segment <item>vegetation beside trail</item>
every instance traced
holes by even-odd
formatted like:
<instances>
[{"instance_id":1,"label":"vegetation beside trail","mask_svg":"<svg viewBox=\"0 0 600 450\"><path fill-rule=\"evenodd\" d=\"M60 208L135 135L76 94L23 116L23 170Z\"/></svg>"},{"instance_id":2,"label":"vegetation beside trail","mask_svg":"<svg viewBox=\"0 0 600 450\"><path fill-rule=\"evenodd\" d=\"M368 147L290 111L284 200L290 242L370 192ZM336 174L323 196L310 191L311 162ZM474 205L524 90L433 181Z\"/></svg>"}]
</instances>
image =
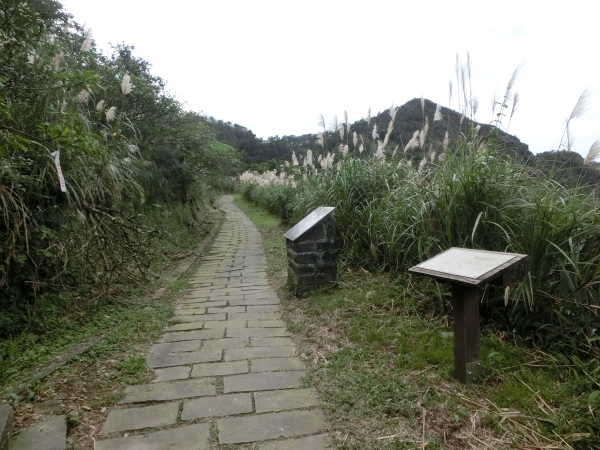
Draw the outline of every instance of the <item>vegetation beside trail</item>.
<instances>
[{"instance_id":1,"label":"vegetation beside trail","mask_svg":"<svg viewBox=\"0 0 600 450\"><path fill-rule=\"evenodd\" d=\"M458 141L450 142L447 131L442 142L428 139L429 124L444 120L438 106L429 118L422 98L422 128L415 131L410 141L388 150L398 109L390 107L386 136L380 137L376 123L370 136L358 136L348 121L327 132L338 140L332 148L323 132L319 137L321 151L299 158L295 153L285 166L261 173L247 172L240 176L242 197L292 225L318 206L334 206L340 266L339 287L287 302L291 329L304 337L300 344L312 365L310 378L321 394L340 449L445 448L537 448L594 449L600 440L600 224L600 205L596 186L586 184L591 178L579 171L565 183L559 180L564 151L545 156L544 168L524 163L505 148L498 130L484 133L480 127L467 123ZM475 384L463 386L454 381L449 287L407 274L408 268L451 247L462 247L528 254L528 259L515 270L511 289L488 286L482 289L481 311L483 318L481 358L484 369ZM600 151L600 142L594 143L584 163L592 167ZM420 163L414 164L414 147L420 152Z\"/></svg>"},{"instance_id":2,"label":"vegetation beside trail","mask_svg":"<svg viewBox=\"0 0 600 450\"><path fill-rule=\"evenodd\" d=\"M284 303L289 329L294 332L301 356L309 366L307 382L317 389L337 448L362 450L391 449L447 449L482 448L504 449L515 448L533 448L596 449L600 433L598 397L589 393L596 388L592 363L558 353L549 353L514 340L516 335L489 325L482 328L481 357L483 369L478 382L461 386L453 377L453 342L449 317L436 308L440 293L436 284L399 272L393 274L383 271L374 264L369 269L342 255L339 267L339 287L298 298L288 295ZM283 234L289 226L277 225L278 219L238 196L236 203L255 223L263 235L268 267L276 288L284 287L287 264Z\"/></svg>"},{"instance_id":3,"label":"vegetation beside trail","mask_svg":"<svg viewBox=\"0 0 600 450\"><path fill-rule=\"evenodd\" d=\"M237 150L217 140L209 119L186 109L166 91L164 81L152 73L148 62L135 56L133 47L122 44L115 46L109 56L96 51L90 30L82 29L56 0L5 0L0 4L0 383L9 383L18 372L95 330L111 327L117 315L106 311L129 311L129 299L146 293L159 282L156 274L173 262L189 256L210 225L208 215L216 190L232 188L232 177L241 169L241 156Z\"/></svg>"}]
</instances>

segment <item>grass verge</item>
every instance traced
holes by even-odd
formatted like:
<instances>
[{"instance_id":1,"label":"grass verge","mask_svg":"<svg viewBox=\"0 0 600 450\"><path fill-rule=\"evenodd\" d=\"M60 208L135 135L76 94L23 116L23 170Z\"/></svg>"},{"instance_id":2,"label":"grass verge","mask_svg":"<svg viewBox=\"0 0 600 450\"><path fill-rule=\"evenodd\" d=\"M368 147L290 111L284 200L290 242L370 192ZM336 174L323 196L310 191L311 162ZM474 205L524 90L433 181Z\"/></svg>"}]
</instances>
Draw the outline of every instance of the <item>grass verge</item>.
<instances>
[{"instance_id":1,"label":"grass verge","mask_svg":"<svg viewBox=\"0 0 600 450\"><path fill-rule=\"evenodd\" d=\"M29 343L20 340L18 344L28 357L22 361L15 357L17 370L13 370L10 376L3 373L5 381L0 395L11 402L15 408L15 428L19 430L35 423L40 416L39 404L47 400L58 400L68 418L68 440L70 450L94 449L94 436L99 434L109 408L122 397L124 385L147 383L155 376L145 365L145 355L149 347L160 335L173 312L172 304L174 299L187 288L189 275L198 267L199 261L191 262L197 256L199 239L206 237L215 224L221 220L220 214L215 212L206 218L202 229L197 230L196 238L180 242L176 252L171 251L157 262L156 272L161 271L162 276L152 281L147 288L132 287L124 293L100 304L84 309L85 317L66 320L64 325L36 338ZM33 376L32 365L48 358L73 343L80 341L91 335L101 335L100 339L87 351L71 360L46 378L28 385L22 396L13 395L14 387Z\"/></svg>"},{"instance_id":2,"label":"grass verge","mask_svg":"<svg viewBox=\"0 0 600 450\"><path fill-rule=\"evenodd\" d=\"M535 448L594 449L599 441L598 399L589 395L594 386L593 373L588 376L569 359L515 344L508 335L483 326L481 356L484 368L478 382L464 386L453 380L453 342L450 319L445 316L429 315L423 305L430 303L432 296L439 295L433 283L402 275L378 274L340 266L339 288L299 298L288 297L284 303L287 319L301 354L308 364L308 380L319 391L337 449L396 449ZM236 203L253 221L262 233L269 272L277 289L285 286L285 241L281 236L286 229L278 225L278 219L237 197Z\"/></svg>"}]
</instances>

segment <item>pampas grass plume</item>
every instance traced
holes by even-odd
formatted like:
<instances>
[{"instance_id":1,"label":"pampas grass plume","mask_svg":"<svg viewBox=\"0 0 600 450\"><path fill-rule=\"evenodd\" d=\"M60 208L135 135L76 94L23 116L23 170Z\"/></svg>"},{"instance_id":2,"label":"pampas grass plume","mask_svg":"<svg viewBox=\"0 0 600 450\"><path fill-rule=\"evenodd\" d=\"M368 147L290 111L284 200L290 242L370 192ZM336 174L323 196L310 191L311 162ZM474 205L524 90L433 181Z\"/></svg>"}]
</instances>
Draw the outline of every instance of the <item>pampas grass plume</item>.
<instances>
[{"instance_id":1,"label":"pampas grass plume","mask_svg":"<svg viewBox=\"0 0 600 450\"><path fill-rule=\"evenodd\" d=\"M87 89L83 89L75 96L75 101L82 104L87 103L90 97L90 93Z\"/></svg>"},{"instance_id":2,"label":"pampas grass plume","mask_svg":"<svg viewBox=\"0 0 600 450\"><path fill-rule=\"evenodd\" d=\"M325 120L323 114L320 114L318 120L318 125L324 130L322 131L326 131L326 125Z\"/></svg>"},{"instance_id":3,"label":"pampas grass plume","mask_svg":"<svg viewBox=\"0 0 600 450\"><path fill-rule=\"evenodd\" d=\"M600 139L597 139L592 145L589 150L587 155L584 160L584 164L588 164L597 159L600 157Z\"/></svg>"},{"instance_id":4,"label":"pampas grass plume","mask_svg":"<svg viewBox=\"0 0 600 450\"><path fill-rule=\"evenodd\" d=\"M447 148L449 143L449 134L447 130L445 133L445 136L443 142L443 149L445 152Z\"/></svg>"},{"instance_id":5,"label":"pampas grass plume","mask_svg":"<svg viewBox=\"0 0 600 450\"><path fill-rule=\"evenodd\" d=\"M116 109L117 109L114 105L107 110L105 114L107 122L110 122L115 119L116 115Z\"/></svg>"},{"instance_id":6,"label":"pampas grass plume","mask_svg":"<svg viewBox=\"0 0 600 450\"><path fill-rule=\"evenodd\" d=\"M81 51L83 52L87 52L91 50L92 46L92 33L90 28L86 33L85 36L84 40L81 47Z\"/></svg>"},{"instance_id":7,"label":"pampas grass plume","mask_svg":"<svg viewBox=\"0 0 600 450\"><path fill-rule=\"evenodd\" d=\"M439 105L436 105L436 109L434 115L434 122L442 120L441 105L437 104Z\"/></svg>"},{"instance_id":8,"label":"pampas grass plume","mask_svg":"<svg viewBox=\"0 0 600 450\"><path fill-rule=\"evenodd\" d=\"M121 85L122 93L125 95L129 94L132 90L133 86L131 82L131 78L129 74L125 74L123 77Z\"/></svg>"},{"instance_id":9,"label":"pampas grass plume","mask_svg":"<svg viewBox=\"0 0 600 450\"><path fill-rule=\"evenodd\" d=\"M421 130L416 130L413 134L412 138L410 139L405 148L405 152L406 150L410 150L412 148L416 148L418 144L417 144L419 139L420 131Z\"/></svg>"},{"instance_id":10,"label":"pampas grass plume","mask_svg":"<svg viewBox=\"0 0 600 450\"><path fill-rule=\"evenodd\" d=\"M377 124L374 124L371 135L373 140L378 139L378 129Z\"/></svg>"}]
</instances>

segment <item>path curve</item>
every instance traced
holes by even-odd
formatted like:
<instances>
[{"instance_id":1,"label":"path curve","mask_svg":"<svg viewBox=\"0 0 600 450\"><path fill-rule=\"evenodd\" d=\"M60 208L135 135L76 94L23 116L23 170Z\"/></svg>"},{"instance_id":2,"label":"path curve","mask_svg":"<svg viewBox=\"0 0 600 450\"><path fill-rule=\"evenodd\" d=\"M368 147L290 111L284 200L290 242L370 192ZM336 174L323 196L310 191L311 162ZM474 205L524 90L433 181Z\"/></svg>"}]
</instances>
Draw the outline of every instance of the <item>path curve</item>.
<instances>
[{"instance_id":1,"label":"path curve","mask_svg":"<svg viewBox=\"0 0 600 450\"><path fill-rule=\"evenodd\" d=\"M153 345L147 357L148 366L156 371L156 379L148 385L128 386L120 403L109 413L102 429L101 440L96 441L95 450L203 450L207 449L318 450L329 448L324 415L318 408L320 402L312 389L301 388L305 365L297 356L297 350L281 318L280 300L268 284L261 234L246 215L233 204L231 195L219 198L219 206L225 213L225 220L211 249L190 281L190 290L179 299L172 325L168 326L159 342Z\"/></svg>"}]
</instances>

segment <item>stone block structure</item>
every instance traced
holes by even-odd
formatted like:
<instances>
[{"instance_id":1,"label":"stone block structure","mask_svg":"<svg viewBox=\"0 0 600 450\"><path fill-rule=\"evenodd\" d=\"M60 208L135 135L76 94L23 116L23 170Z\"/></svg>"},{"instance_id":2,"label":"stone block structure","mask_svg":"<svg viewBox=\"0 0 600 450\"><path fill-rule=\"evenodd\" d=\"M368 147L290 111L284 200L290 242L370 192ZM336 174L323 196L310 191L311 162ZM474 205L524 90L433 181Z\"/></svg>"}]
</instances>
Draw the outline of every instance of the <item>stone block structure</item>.
<instances>
[{"instance_id":1,"label":"stone block structure","mask_svg":"<svg viewBox=\"0 0 600 450\"><path fill-rule=\"evenodd\" d=\"M305 293L317 289L329 286L337 281L337 268L335 248L335 228L333 214L334 207L319 207L296 225L285 234L288 260L288 284L298 293Z\"/></svg>"}]
</instances>

